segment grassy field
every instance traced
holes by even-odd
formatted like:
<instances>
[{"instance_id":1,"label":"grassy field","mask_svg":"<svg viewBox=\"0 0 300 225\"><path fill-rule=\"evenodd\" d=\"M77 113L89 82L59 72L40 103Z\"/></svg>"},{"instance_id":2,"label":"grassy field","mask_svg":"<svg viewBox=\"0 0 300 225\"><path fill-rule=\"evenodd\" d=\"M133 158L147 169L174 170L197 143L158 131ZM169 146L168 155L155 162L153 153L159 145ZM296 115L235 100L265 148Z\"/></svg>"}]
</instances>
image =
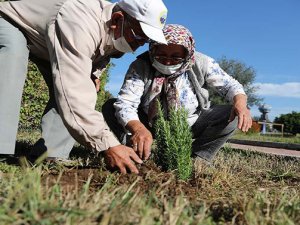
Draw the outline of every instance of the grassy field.
<instances>
[{"instance_id":1,"label":"grassy field","mask_svg":"<svg viewBox=\"0 0 300 225\"><path fill-rule=\"evenodd\" d=\"M192 179L186 182L181 181L175 178L174 172L161 172L150 159L141 166L139 175L122 175L106 170L101 158L91 154L90 158L78 159L73 167L66 167L60 164L45 164L37 166L32 166L23 160L18 162L13 159L8 159L0 161L0 224L117 224L171 224L271 224L300 224L300 159L273 156L224 148L215 159L213 166L209 167L204 165L197 159L194 163L194 173ZM29 148L36 135L29 138L18 136L22 143L21 148ZM77 148L77 152L86 151L83 149ZM23 138L27 142L22 142Z\"/></svg>"},{"instance_id":2,"label":"grassy field","mask_svg":"<svg viewBox=\"0 0 300 225\"><path fill-rule=\"evenodd\" d=\"M234 138L242 140L246 140L261 141L278 142L289 143L300 144L300 135L288 137L274 136L261 135L258 133L249 133L245 134L241 132L236 132L236 134L232 137Z\"/></svg>"}]
</instances>

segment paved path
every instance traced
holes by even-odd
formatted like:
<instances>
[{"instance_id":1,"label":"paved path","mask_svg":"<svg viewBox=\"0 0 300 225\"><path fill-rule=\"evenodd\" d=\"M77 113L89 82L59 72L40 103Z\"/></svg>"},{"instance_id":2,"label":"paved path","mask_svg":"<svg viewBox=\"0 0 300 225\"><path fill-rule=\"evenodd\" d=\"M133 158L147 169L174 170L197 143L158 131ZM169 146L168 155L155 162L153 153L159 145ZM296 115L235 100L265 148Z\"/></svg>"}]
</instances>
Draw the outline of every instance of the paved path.
<instances>
[{"instance_id":1,"label":"paved path","mask_svg":"<svg viewBox=\"0 0 300 225\"><path fill-rule=\"evenodd\" d=\"M296 157L300 158L300 151L295 151L286 149L278 148L265 147L257 146L246 145L230 143L226 143L226 146L237 149L248 150L255 151L272 154L286 156Z\"/></svg>"},{"instance_id":2,"label":"paved path","mask_svg":"<svg viewBox=\"0 0 300 225\"><path fill-rule=\"evenodd\" d=\"M300 144L293 143L277 142L264 141L248 140L232 139L234 138L230 139L227 142L235 144L248 145L252 146L256 146L272 148L277 148L289 150L296 150L300 151Z\"/></svg>"}]
</instances>

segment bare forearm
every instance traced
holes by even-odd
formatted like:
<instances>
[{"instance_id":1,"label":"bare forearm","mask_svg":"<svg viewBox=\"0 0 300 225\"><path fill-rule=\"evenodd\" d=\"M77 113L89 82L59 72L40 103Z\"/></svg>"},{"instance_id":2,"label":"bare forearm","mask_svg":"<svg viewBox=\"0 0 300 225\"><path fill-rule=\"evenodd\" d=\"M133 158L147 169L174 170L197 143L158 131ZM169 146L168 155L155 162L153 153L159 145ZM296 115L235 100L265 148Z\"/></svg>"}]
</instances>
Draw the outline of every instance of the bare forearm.
<instances>
[{"instance_id":1,"label":"bare forearm","mask_svg":"<svg viewBox=\"0 0 300 225\"><path fill-rule=\"evenodd\" d=\"M126 129L130 131L133 135L135 133L140 129L141 129L145 128L144 124L138 120L133 120L129 121L126 125Z\"/></svg>"},{"instance_id":2,"label":"bare forearm","mask_svg":"<svg viewBox=\"0 0 300 225\"><path fill-rule=\"evenodd\" d=\"M237 94L239 95L235 95L233 99L234 105L237 105L243 107L247 107L247 96L243 94Z\"/></svg>"},{"instance_id":3,"label":"bare forearm","mask_svg":"<svg viewBox=\"0 0 300 225\"><path fill-rule=\"evenodd\" d=\"M252 124L252 120L250 111L247 106L247 96L243 94L239 94L235 96L234 97L234 103L232 113L230 120L233 120L236 115L238 118L238 128L242 130L244 132L246 132L251 128Z\"/></svg>"}]
</instances>

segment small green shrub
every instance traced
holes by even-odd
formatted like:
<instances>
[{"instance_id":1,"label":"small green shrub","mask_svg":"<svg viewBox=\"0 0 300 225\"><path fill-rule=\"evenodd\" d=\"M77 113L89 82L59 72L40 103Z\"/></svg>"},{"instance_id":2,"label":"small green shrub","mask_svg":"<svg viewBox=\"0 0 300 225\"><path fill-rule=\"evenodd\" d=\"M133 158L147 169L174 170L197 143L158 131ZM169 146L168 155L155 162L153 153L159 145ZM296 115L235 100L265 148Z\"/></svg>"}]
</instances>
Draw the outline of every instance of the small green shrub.
<instances>
[{"instance_id":1,"label":"small green shrub","mask_svg":"<svg viewBox=\"0 0 300 225\"><path fill-rule=\"evenodd\" d=\"M160 104L158 104L158 118L155 124L155 129L157 148L154 154L155 161L165 170L175 170L178 178L184 180L189 179L192 173L192 161L191 157L192 143L192 134L189 125L187 121L187 112L182 108L175 110L174 109L170 111L169 120L165 120L162 109Z\"/></svg>"}]
</instances>

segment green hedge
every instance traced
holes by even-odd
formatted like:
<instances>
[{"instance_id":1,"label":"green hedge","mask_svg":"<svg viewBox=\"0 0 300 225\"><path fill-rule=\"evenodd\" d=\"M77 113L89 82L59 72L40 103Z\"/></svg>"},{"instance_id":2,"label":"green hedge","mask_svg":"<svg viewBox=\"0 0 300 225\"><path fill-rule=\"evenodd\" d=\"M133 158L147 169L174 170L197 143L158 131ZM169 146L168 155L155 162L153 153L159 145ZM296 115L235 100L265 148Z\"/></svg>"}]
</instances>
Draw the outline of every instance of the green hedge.
<instances>
[{"instance_id":1,"label":"green hedge","mask_svg":"<svg viewBox=\"0 0 300 225\"><path fill-rule=\"evenodd\" d=\"M45 107L49 98L47 86L43 78L36 65L31 62L29 62L27 78L25 82L20 113L20 117L19 128L22 129L38 129L40 126L40 121ZM111 65L109 65L108 68L101 77L101 88L98 94L96 109L100 112L102 106L107 99L111 97L111 94L105 90L105 86L108 82L109 72L108 72Z\"/></svg>"},{"instance_id":2,"label":"green hedge","mask_svg":"<svg viewBox=\"0 0 300 225\"><path fill-rule=\"evenodd\" d=\"M28 66L28 71L27 78L25 82L20 113L20 118L19 127L22 129L37 129L40 124L40 120L49 97L48 93L48 89L45 83L41 74L35 65L31 61Z\"/></svg>"},{"instance_id":3,"label":"green hedge","mask_svg":"<svg viewBox=\"0 0 300 225\"><path fill-rule=\"evenodd\" d=\"M294 135L295 135L298 133L300 133L300 112L293 111L290 113L286 114L282 114L274 119L274 123L284 124L284 132L290 133Z\"/></svg>"}]
</instances>

